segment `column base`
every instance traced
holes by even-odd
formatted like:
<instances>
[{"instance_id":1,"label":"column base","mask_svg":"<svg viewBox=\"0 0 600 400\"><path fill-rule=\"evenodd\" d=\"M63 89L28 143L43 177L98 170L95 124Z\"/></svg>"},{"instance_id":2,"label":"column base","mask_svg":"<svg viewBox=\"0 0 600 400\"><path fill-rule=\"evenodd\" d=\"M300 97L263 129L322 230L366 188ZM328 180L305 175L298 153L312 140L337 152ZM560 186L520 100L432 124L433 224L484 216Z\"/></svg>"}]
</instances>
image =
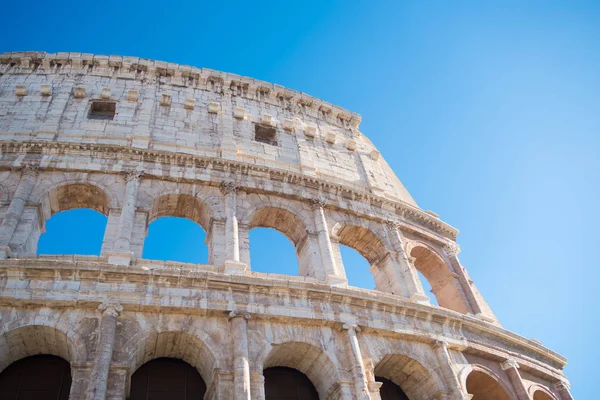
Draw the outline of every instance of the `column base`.
<instances>
[{"instance_id":1,"label":"column base","mask_svg":"<svg viewBox=\"0 0 600 400\"><path fill-rule=\"evenodd\" d=\"M134 257L134 253L132 252L108 252L108 262L109 264L118 265L129 266Z\"/></svg>"},{"instance_id":2,"label":"column base","mask_svg":"<svg viewBox=\"0 0 600 400\"><path fill-rule=\"evenodd\" d=\"M332 285L330 286L345 288L348 286L348 282L346 278L342 278L334 275L328 275L326 280L327 284Z\"/></svg>"},{"instance_id":3,"label":"column base","mask_svg":"<svg viewBox=\"0 0 600 400\"><path fill-rule=\"evenodd\" d=\"M223 268L223 273L227 274L236 275L244 275L248 268L248 266L244 263L237 261L232 260L228 260L223 263L222 270Z\"/></svg>"},{"instance_id":4,"label":"column base","mask_svg":"<svg viewBox=\"0 0 600 400\"><path fill-rule=\"evenodd\" d=\"M429 297L428 297L425 295L416 293L410 296L410 301L420 304L427 305L431 305Z\"/></svg>"},{"instance_id":5,"label":"column base","mask_svg":"<svg viewBox=\"0 0 600 400\"><path fill-rule=\"evenodd\" d=\"M0 247L0 259L6 259L11 258L12 254L12 252L8 246L4 246Z\"/></svg>"}]
</instances>

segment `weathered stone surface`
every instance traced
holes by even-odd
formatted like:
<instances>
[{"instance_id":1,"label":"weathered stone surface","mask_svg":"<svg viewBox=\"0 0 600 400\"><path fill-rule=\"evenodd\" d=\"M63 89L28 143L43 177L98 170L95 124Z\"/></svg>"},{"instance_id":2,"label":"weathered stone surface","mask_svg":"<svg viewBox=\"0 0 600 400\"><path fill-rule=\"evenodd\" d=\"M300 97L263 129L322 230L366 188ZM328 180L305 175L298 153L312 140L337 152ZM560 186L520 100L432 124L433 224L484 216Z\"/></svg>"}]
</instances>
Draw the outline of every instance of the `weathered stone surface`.
<instances>
[{"instance_id":1,"label":"weathered stone surface","mask_svg":"<svg viewBox=\"0 0 600 400\"><path fill-rule=\"evenodd\" d=\"M71 399L125 399L132 374L145 363L159 357L180 358L197 369L207 385L206 399L265 399L263 369L280 365L297 369L310 379L322 399L380 399L378 376L400 385L411 400L469 399L468 390L485 390L499 398L571 398L562 370L567 360L537 343L504 330L460 263L455 230L432 213L420 210L377 150L359 131L360 116L306 95L263 82L226 73L128 57L97 56L75 53L8 53L0 56L0 371L21 358L37 354L55 354L70 362L73 379ZM47 221L54 213L78 207L92 208L109 217L100 256L36 256L37 243ZM209 258L206 266L141 259L148 224L161 216L186 217L206 229ZM296 248L300 276L254 273L250 264L248 233L254 227L270 227L284 233ZM338 244L354 247L370 262L377 290L349 288ZM113 119L88 118L94 101L116 102ZM430 305L416 271L428 278L440 307ZM270 144L255 140L256 125L276 130Z\"/></svg>"}]
</instances>

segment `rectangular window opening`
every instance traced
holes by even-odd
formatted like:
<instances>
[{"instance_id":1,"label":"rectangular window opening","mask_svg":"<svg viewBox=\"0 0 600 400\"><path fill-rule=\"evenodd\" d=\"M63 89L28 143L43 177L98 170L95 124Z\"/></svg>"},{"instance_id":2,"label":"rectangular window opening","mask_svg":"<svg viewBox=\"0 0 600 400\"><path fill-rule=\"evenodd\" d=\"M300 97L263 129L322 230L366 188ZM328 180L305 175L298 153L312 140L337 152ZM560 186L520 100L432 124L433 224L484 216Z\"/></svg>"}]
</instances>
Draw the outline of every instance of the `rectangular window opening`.
<instances>
[{"instance_id":1,"label":"rectangular window opening","mask_svg":"<svg viewBox=\"0 0 600 400\"><path fill-rule=\"evenodd\" d=\"M93 101L88 116L89 119L106 120L113 120L116 112L116 103L109 101Z\"/></svg>"},{"instance_id":2,"label":"rectangular window opening","mask_svg":"<svg viewBox=\"0 0 600 400\"><path fill-rule=\"evenodd\" d=\"M268 144L270 145L277 146L276 133L276 129L271 127L266 126L257 124L255 124L255 141Z\"/></svg>"}]
</instances>

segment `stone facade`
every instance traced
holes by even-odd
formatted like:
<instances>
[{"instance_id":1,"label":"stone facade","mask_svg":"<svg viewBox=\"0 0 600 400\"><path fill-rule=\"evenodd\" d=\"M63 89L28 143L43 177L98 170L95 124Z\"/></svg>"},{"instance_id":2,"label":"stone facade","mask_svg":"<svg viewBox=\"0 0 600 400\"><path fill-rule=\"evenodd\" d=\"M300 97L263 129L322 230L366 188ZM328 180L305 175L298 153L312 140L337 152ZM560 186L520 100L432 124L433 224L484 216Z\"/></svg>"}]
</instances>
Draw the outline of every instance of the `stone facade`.
<instances>
[{"instance_id":1,"label":"stone facade","mask_svg":"<svg viewBox=\"0 0 600 400\"><path fill-rule=\"evenodd\" d=\"M458 260L457 230L441 221L435 214L419 208L371 142L358 131L360 116L314 98L276 85L226 73L135 58L68 53L9 53L0 56L0 372L18 359L37 354L53 354L70 362L73 379L71 399L123 399L128 397L131 376L142 364L159 357L180 358L196 368L207 385L206 399L265 399L263 369L275 366L292 367L307 375L322 399L380 399L377 375L398 384L411 400L470 399L473 390L503 391L512 399L571 399L563 371L567 360L538 343L504 330ZM109 217L100 256L36 256L37 242L49 218L57 212L80 207L95 209ZM189 218L206 230L209 255L207 266L141 259L148 224L163 215ZM258 226L281 231L296 247L300 276L256 273L250 264L248 231ZM353 247L369 261L376 284L373 292L348 286L338 244ZM416 271L427 278L440 306L430 305ZM481 389L488 378L497 386Z\"/></svg>"}]
</instances>

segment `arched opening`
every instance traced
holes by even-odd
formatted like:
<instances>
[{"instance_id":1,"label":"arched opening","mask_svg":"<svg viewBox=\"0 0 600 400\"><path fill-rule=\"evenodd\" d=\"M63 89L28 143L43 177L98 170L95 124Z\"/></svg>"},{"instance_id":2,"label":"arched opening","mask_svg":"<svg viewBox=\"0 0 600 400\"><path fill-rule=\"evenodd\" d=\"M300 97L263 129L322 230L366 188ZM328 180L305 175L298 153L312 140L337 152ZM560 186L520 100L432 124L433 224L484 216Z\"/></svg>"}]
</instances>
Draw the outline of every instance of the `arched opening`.
<instances>
[{"instance_id":1,"label":"arched opening","mask_svg":"<svg viewBox=\"0 0 600 400\"><path fill-rule=\"evenodd\" d=\"M431 292L435 297L439 306L462 313L466 313L470 312L470 307L455 273L452 272L441 257L429 249L423 246L417 246L411 250L410 256L414 258L414 266L425 278L431 287Z\"/></svg>"},{"instance_id":2,"label":"arched opening","mask_svg":"<svg viewBox=\"0 0 600 400\"><path fill-rule=\"evenodd\" d=\"M511 396L507 392L497 380L483 371L475 370L467 376L466 385L468 394L473 395L472 400L511 400Z\"/></svg>"},{"instance_id":3,"label":"arched opening","mask_svg":"<svg viewBox=\"0 0 600 400\"><path fill-rule=\"evenodd\" d=\"M348 270L353 274L358 275L359 284L355 286L366 288L374 281L374 285L375 289L380 291L398 295L402 295L402 282L399 282L394 271L394 262L389 251L382 240L371 230L360 226L347 225L334 227L332 238L332 243L339 242L338 246L333 247L338 248L336 256L336 262L341 263L348 274ZM365 270L355 271L356 266L366 265L355 258L351 261L357 264L346 265L345 261L339 245L347 246L360 254L367 262L370 267ZM370 272L372 279L363 278ZM349 281L349 283L354 286L354 284ZM365 285L365 281L370 283Z\"/></svg>"},{"instance_id":4,"label":"arched opening","mask_svg":"<svg viewBox=\"0 0 600 400\"><path fill-rule=\"evenodd\" d=\"M273 367L265 369L263 373L265 381L265 400L318 400L319 396L312 382L302 373L296 369L284 367Z\"/></svg>"},{"instance_id":5,"label":"arched opening","mask_svg":"<svg viewBox=\"0 0 600 400\"><path fill-rule=\"evenodd\" d=\"M248 226L249 234L251 265L253 271L267 272L291 275L311 276L312 267L311 256L309 249L307 230L302 220L289 211L274 207L266 207L256 211L251 217ZM269 229L256 229L258 228L271 228Z\"/></svg>"},{"instance_id":6,"label":"arched opening","mask_svg":"<svg viewBox=\"0 0 600 400\"><path fill-rule=\"evenodd\" d=\"M36 355L21 359L13 363L0 374L0 399L7 399L21 400L38 399L68 400L72 381L70 367L69 363L63 359L59 357L51 355Z\"/></svg>"},{"instance_id":7,"label":"arched opening","mask_svg":"<svg viewBox=\"0 0 600 400\"><path fill-rule=\"evenodd\" d=\"M417 270L417 274L422 285L424 292L424 293L429 299L431 304L434 305L439 305L436 298L434 293L432 291L433 288L429 282L421 272Z\"/></svg>"},{"instance_id":8,"label":"arched opening","mask_svg":"<svg viewBox=\"0 0 600 400\"><path fill-rule=\"evenodd\" d=\"M552 396L541 390L536 390L533 395L533 400L554 400L556 399Z\"/></svg>"},{"instance_id":9,"label":"arched opening","mask_svg":"<svg viewBox=\"0 0 600 400\"><path fill-rule=\"evenodd\" d=\"M339 248L342 261L348 281L348 284L355 287L372 290L376 288L375 280L373 275L370 271L370 264L358 251L350 247L340 244Z\"/></svg>"},{"instance_id":10,"label":"arched opening","mask_svg":"<svg viewBox=\"0 0 600 400\"><path fill-rule=\"evenodd\" d=\"M318 394L318 398L326 398L339 379L339 372L336 366L325 352L319 348L308 343L296 341L291 341L272 346L270 351L262 363L263 371L267 371L272 368L277 367L284 367L289 371L291 369L303 374L310 382ZM291 399L296 399L296 397L288 397ZM297 377L289 379L301 379ZM267 378L265 374L265 385Z\"/></svg>"},{"instance_id":11,"label":"arched opening","mask_svg":"<svg viewBox=\"0 0 600 400\"><path fill-rule=\"evenodd\" d=\"M198 331L193 334L180 331L168 331L164 332L153 332L131 337L124 345L119 347L113 358L127 360L130 371L136 371L145 364L153 360L165 358L181 360L193 367L200 375L206 386L210 388L210 380L213 376L215 370L219 368L219 360L224 358L215 345L210 343L210 338L205 333Z\"/></svg>"},{"instance_id":12,"label":"arched opening","mask_svg":"<svg viewBox=\"0 0 600 400\"><path fill-rule=\"evenodd\" d=\"M188 219L177 217L161 217L154 220L148 227L148 233L144 242L143 254L143 258L153 260L174 261L199 264L206 264L208 261L208 248L206 245L206 233L200 225Z\"/></svg>"},{"instance_id":13,"label":"arched opening","mask_svg":"<svg viewBox=\"0 0 600 400\"><path fill-rule=\"evenodd\" d=\"M376 376L375 378L376 382L381 382L382 384L380 388L380 394L381 400L409 400L405 393L403 392L401 388L390 380L380 377Z\"/></svg>"},{"instance_id":14,"label":"arched opening","mask_svg":"<svg viewBox=\"0 0 600 400\"><path fill-rule=\"evenodd\" d=\"M63 254L100 255L102 243L106 228L109 209L109 198L103 190L90 184L67 184L51 190L42 205L42 212L46 220L45 226L46 232L42 234L37 242L37 254Z\"/></svg>"},{"instance_id":15,"label":"arched opening","mask_svg":"<svg viewBox=\"0 0 600 400\"><path fill-rule=\"evenodd\" d=\"M379 382L381 378L385 378L398 387L405 397L411 400L428 400L440 394L445 388L438 382L432 373L427 370L421 363L405 355L394 354L385 356L374 368L374 374ZM390 395L395 396L399 393L395 388L388 386ZM383 396L381 400L386 400ZM397 397L388 397L394 399Z\"/></svg>"},{"instance_id":16,"label":"arched opening","mask_svg":"<svg viewBox=\"0 0 600 400\"><path fill-rule=\"evenodd\" d=\"M190 195L180 194L168 194L160 197L154 201L148 216L148 233L144 241L143 258L194 263L207 263L210 256L206 233L209 229L211 213L206 204L199 199Z\"/></svg>"},{"instance_id":17,"label":"arched opening","mask_svg":"<svg viewBox=\"0 0 600 400\"><path fill-rule=\"evenodd\" d=\"M197 370L187 363L181 360L173 358L159 358L150 361L141 366L132 376L129 400L176 400L203 399L206 391L206 384Z\"/></svg>"},{"instance_id":18,"label":"arched opening","mask_svg":"<svg viewBox=\"0 0 600 400\"><path fill-rule=\"evenodd\" d=\"M272 228L255 228L249 231L250 255L251 265L252 271L266 273L272 273L288 275L298 275L299 268L298 263L298 257L293 243L282 233Z\"/></svg>"},{"instance_id":19,"label":"arched opening","mask_svg":"<svg viewBox=\"0 0 600 400\"><path fill-rule=\"evenodd\" d=\"M38 244L37 254L52 254L65 255L69 254L90 255L100 255L104 235L107 223L107 217L99 212L88 208L75 209L59 212L46 221L46 232L41 235Z\"/></svg>"}]
</instances>

